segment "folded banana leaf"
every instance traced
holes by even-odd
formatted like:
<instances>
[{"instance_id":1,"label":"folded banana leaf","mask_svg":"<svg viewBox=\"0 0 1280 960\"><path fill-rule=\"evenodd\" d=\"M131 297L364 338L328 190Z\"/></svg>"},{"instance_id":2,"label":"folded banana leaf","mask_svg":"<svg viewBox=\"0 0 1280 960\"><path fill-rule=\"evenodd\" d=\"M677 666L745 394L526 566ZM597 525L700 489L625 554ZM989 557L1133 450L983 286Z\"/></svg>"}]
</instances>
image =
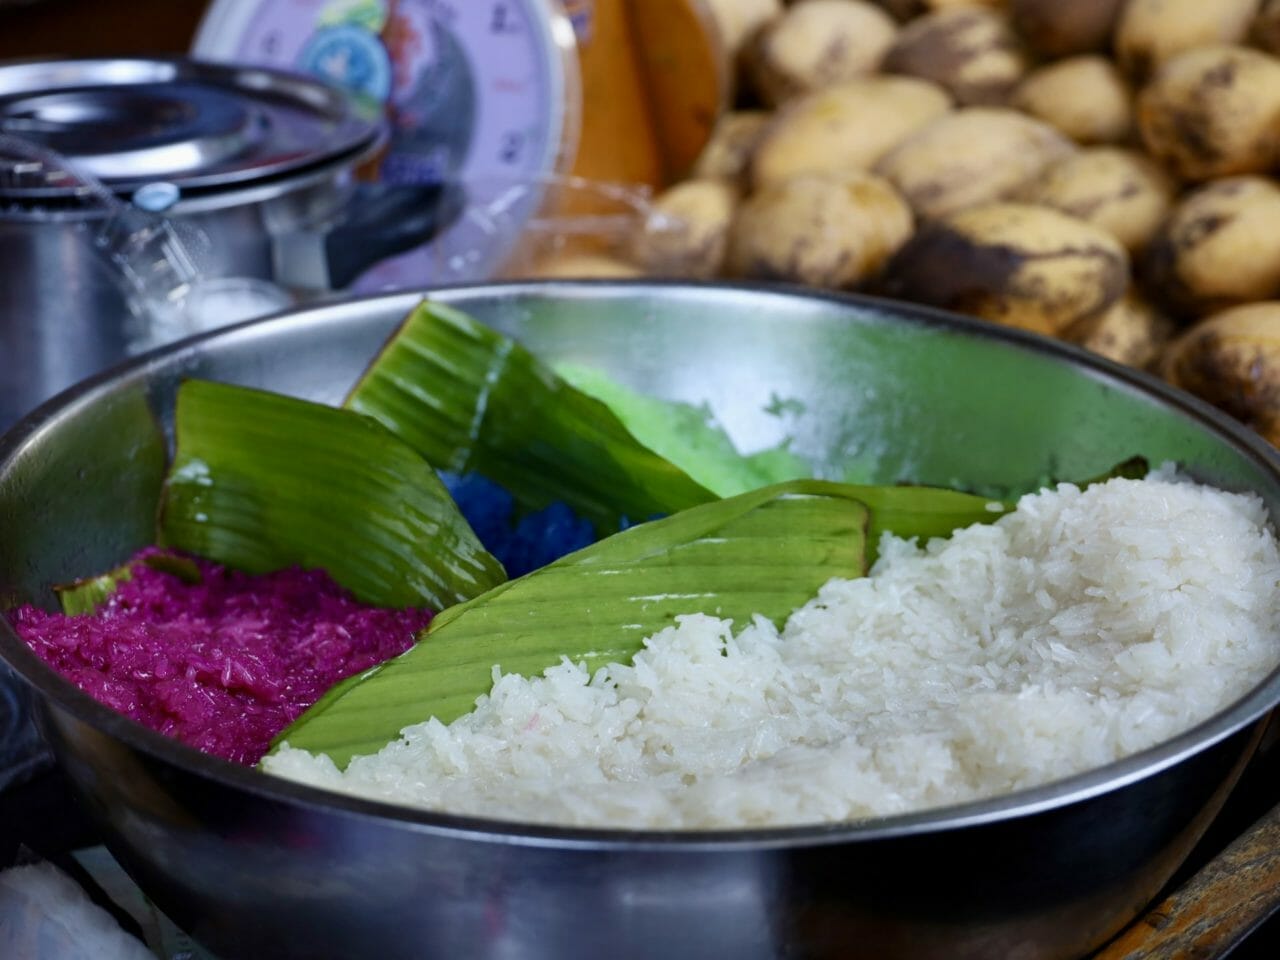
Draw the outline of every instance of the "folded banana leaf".
<instances>
[{"instance_id":1,"label":"folded banana leaf","mask_svg":"<svg viewBox=\"0 0 1280 960\"><path fill-rule=\"evenodd\" d=\"M485 551L428 463L380 424L360 414L259 390L199 380L185 381L178 391L175 416L176 454L162 494L159 517L159 542L250 573L262 573L294 565L324 569L363 602L394 608L414 606L439 610L481 594L506 578L500 564Z\"/></svg>"},{"instance_id":2,"label":"folded banana leaf","mask_svg":"<svg viewBox=\"0 0 1280 960\"><path fill-rule=\"evenodd\" d=\"M410 314L347 397L346 407L379 420L437 468L463 474L476 472L504 486L524 510L536 510L560 500L592 522L600 536L612 533L625 521L637 522L714 500L716 495L637 440L606 405L569 385L521 345L454 309L426 300Z\"/></svg>"},{"instance_id":3,"label":"folded banana leaf","mask_svg":"<svg viewBox=\"0 0 1280 960\"><path fill-rule=\"evenodd\" d=\"M625 530L437 616L425 638L405 654L337 685L277 738L297 748L326 753L342 767L355 755L375 752L396 738L402 728L434 716L447 723L471 709L479 696L489 691L495 663L505 672L534 676L566 657L594 668L612 661L628 662L642 647L642 640L674 622L678 615L701 612L732 620L739 629L758 613L780 624L832 577L856 577L865 574L868 510L848 486L810 480L789 482L700 506Z\"/></svg>"},{"instance_id":4,"label":"folded banana leaf","mask_svg":"<svg viewBox=\"0 0 1280 960\"><path fill-rule=\"evenodd\" d=\"M923 542L935 537L944 537L961 528L977 523L992 522L1014 507L1014 503L938 487L903 485L889 486L849 485L850 493L866 504L870 511L868 538L869 563L875 561L881 536L888 531L903 539L916 538Z\"/></svg>"},{"instance_id":5,"label":"folded banana leaf","mask_svg":"<svg viewBox=\"0 0 1280 960\"><path fill-rule=\"evenodd\" d=\"M925 541L933 537L948 536L951 532L974 523L991 522L1017 507L1017 499L1006 492L999 498L946 488L904 484L883 486L859 485L854 488L871 510L869 537L870 562L874 562L881 537L886 531L905 539L916 538ZM1071 482L1083 488L1117 478L1142 479L1151 471L1148 460L1136 455L1088 479L1066 481L1047 477L1039 489L1053 488L1062 482Z\"/></svg>"},{"instance_id":6,"label":"folded banana leaf","mask_svg":"<svg viewBox=\"0 0 1280 960\"><path fill-rule=\"evenodd\" d=\"M853 485L851 489L871 510L868 534L869 563L875 561L881 536L888 531L903 539L916 538L924 542L931 538L948 536L954 531L976 523L992 522L1016 507L1016 498L1001 499L947 488L903 484L899 485ZM1102 473L1081 481L1046 480L1041 488L1053 487L1062 482L1074 482L1084 488L1116 478L1141 479L1151 471L1145 458L1134 457L1119 463Z\"/></svg>"}]
</instances>

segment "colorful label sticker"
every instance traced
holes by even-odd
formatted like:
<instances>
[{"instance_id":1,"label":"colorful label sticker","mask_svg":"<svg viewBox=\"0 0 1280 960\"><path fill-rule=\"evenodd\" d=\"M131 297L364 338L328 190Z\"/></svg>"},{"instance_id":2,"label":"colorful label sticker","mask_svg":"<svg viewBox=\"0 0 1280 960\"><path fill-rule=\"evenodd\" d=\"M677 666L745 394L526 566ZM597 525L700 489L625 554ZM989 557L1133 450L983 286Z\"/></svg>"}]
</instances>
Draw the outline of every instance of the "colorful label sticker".
<instances>
[{"instance_id":1,"label":"colorful label sticker","mask_svg":"<svg viewBox=\"0 0 1280 960\"><path fill-rule=\"evenodd\" d=\"M367 30L350 24L320 28L306 43L300 52L296 65L305 72L329 81L377 104L385 103L391 92L391 63L385 47Z\"/></svg>"}]
</instances>

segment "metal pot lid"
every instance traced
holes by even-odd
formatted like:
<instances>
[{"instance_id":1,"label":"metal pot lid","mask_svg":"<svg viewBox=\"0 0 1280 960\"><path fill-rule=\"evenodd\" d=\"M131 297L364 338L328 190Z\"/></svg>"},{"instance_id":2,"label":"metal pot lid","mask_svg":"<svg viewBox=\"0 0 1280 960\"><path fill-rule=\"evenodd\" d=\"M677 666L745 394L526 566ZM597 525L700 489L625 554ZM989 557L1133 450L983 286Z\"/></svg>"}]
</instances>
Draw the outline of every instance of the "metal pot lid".
<instances>
[{"instance_id":1,"label":"metal pot lid","mask_svg":"<svg viewBox=\"0 0 1280 960\"><path fill-rule=\"evenodd\" d=\"M0 132L24 139L65 158L69 165L121 194L153 182L168 182L186 192L238 186L324 164L373 144L380 132L377 119L360 114L347 94L317 80L267 68L207 63L183 58L158 59L97 59L20 62L0 65ZM51 198L74 192L74 187L54 182L41 187L0 182L0 195L15 199Z\"/></svg>"}]
</instances>

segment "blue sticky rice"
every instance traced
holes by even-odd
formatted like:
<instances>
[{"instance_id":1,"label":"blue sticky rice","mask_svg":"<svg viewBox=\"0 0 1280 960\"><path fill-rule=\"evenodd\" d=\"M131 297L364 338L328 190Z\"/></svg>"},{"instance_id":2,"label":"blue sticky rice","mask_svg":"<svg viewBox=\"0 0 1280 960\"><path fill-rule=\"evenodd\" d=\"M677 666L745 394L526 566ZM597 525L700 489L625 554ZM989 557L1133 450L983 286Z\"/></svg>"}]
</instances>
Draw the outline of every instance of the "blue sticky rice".
<instances>
[{"instance_id":1,"label":"blue sticky rice","mask_svg":"<svg viewBox=\"0 0 1280 960\"><path fill-rule=\"evenodd\" d=\"M514 498L500 485L478 474L462 475L441 471L440 476L450 494L486 549L502 563L509 577L514 578L539 568L567 554L589 545L597 539L592 523L574 512L567 504L557 501L542 509L517 517Z\"/></svg>"}]
</instances>

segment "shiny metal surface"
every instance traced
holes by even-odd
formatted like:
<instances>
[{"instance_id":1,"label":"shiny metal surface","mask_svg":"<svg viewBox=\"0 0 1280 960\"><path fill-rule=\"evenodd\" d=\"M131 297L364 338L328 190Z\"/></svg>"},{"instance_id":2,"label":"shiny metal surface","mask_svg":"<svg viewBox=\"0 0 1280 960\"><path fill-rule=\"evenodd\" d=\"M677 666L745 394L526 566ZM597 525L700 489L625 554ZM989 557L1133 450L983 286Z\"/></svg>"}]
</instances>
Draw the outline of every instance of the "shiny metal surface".
<instances>
[{"instance_id":1,"label":"shiny metal surface","mask_svg":"<svg viewBox=\"0 0 1280 960\"><path fill-rule=\"evenodd\" d=\"M356 112L353 101L328 85L277 70L205 63L184 58L106 59L42 60L0 64L0 131L28 139L60 154L82 171L123 194L156 181L172 182L184 191L221 190L313 168L366 150L379 137L379 122ZM44 202L72 193L74 185L23 197L27 191L0 190L6 200L29 199Z\"/></svg>"},{"instance_id":2,"label":"shiny metal surface","mask_svg":"<svg viewBox=\"0 0 1280 960\"><path fill-rule=\"evenodd\" d=\"M117 260L97 240L110 212L93 209L37 213L0 211L0 359L6 366L0 381L0 430L53 394L138 352L135 343L146 341L151 318L144 304L138 304ZM179 230L199 277L252 277L323 292L327 287L328 275L322 240L353 188L351 169L344 166L306 175L287 185L271 183L268 196L255 197L253 188L178 203L164 214ZM311 252L306 263L288 259L288 252L300 247Z\"/></svg>"},{"instance_id":3,"label":"shiny metal surface","mask_svg":"<svg viewBox=\"0 0 1280 960\"><path fill-rule=\"evenodd\" d=\"M278 300L315 298L346 286L374 264L425 244L457 217L463 203L459 188L434 185L380 186L356 183L356 167L383 146L380 125L359 115L346 95L313 79L265 68L208 64L181 58L86 60L39 60L0 65L0 263L0 430L61 389L146 348L219 323L218 314L191 322L173 307L199 281L265 281L282 288ZM146 233L171 233L182 253L137 239ZM11 139L24 149L11 155L5 144Z\"/></svg>"},{"instance_id":4,"label":"shiny metal surface","mask_svg":"<svg viewBox=\"0 0 1280 960\"><path fill-rule=\"evenodd\" d=\"M0 627L0 655L35 689L46 734L121 861L163 910L224 957L710 958L1065 958L1081 956L1124 925L1165 883L1217 812L1280 697L1280 670L1227 711L1175 740L1100 770L992 801L859 824L773 830L675 834L569 830L442 816L322 793L203 756L111 713L45 669L5 627ZM822 469L860 467L867 477L1017 489L1035 486L1046 475L1089 475L1135 453L1180 461L1205 480L1258 492L1280 516L1280 466L1268 445L1195 400L1069 347L972 321L865 299L690 285L554 283L451 289L437 295L518 337L544 356L600 366L624 382L676 399L707 401L744 449L773 444L784 433ZM334 304L216 333L160 352L58 399L0 439L0 601L47 600L50 584L113 565L150 540L175 384L184 376L212 377L336 402L417 296L408 294Z\"/></svg>"}]
</instances>

